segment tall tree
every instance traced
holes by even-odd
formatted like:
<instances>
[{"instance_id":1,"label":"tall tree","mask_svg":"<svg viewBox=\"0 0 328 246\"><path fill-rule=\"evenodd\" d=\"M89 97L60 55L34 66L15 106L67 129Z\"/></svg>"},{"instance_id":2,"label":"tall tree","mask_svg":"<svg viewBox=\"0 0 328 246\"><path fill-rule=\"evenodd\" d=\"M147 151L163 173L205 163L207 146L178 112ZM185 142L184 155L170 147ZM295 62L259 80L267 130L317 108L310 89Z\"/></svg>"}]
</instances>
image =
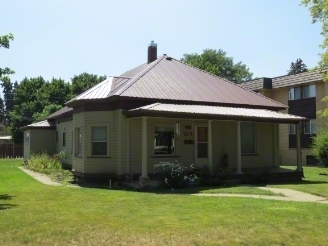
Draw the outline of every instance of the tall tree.
<instances>
[{"instance_id":1,"label":"tall tree","mask_svg":"<svg viewBox=\"0 0 328 246\"><path fill-rule=\"evenodd\" d=\"M295 63L293 61L290 66L290 70L286 71L288 72L288 75L296 74L308 71L306 64L302 61L302 59L298 58L300 59L297 59Z\"/></svg>"},{"instance_id":2,"label":"tall tree","mask_svg":"<svg viewBox=\"0 0 328 246\"><path fill-rule=\"evenodd\" d=\"M9 124L10 126L10 117L9 112L11 112L13 108L14 102L14 86L9 77L7 76L3 76L5 77L0 78L1 82L1 86L3 90L4 98L4 113L5 115L3 119L3 123L8 126Z\"/></svg>"},{"instance_id":3,"label":"tall tree","mask_svg":"<svg viewBox=\"0 0 328 246\"><path fill-rule=\"evenodd\" d=\"M5 108L3 99L0 97L0 122L4 122L5 114Z\"/></svg>"},{"instance_id":4,"label":"tall tree","mask_svg":"<svg viewBox=\"0 0 328 246\"><path fill-rule=\"evenodd\" d=\"M227 53L221 49L217 50L213 49L205 49L202 54L192 53L194 54L184 54L181 61L198 68L208 72L236 83L240 83L244 81L251 80L253 75L249 70L247 66L241 62L235 63L234 62L232 57L227 57Z\"/></svg>"},{"instance_id":5,"label":"tall tree","mask_svg":"<svg viewBox=\"0 0 328 246\"><path fill-rule=\"evenodd\" d=\"M13 33L12 35L10 32L10 34L2 36L0 36L0 48L4 48L9 49L10 47L10 41L13 41L14 39ZM7 67L3 68L0 68L0 79L3 75L12 74L14 73L14 71Z\"/></svg>"},{"instance_id":6,"label":"tall tree","mask_svg":"<svg viewBox=\"0 0 328 246\"><path fill-rule=\"evenodd\" d=\"M72 92L75 96L78 95L92 87L102 81L106 79L106 76L98 76L93 74L89 74L85 72L79 75L74 75L74 76L71 80L72 88Z\"/></svg>"},{"instance_id":7,"label":"tall tree","mask_svg":"<svg viewBox=\"0 0 328 246\"><path fill-rule=\"evenodd\" d=\"M321 34L324 38L323 42L321 45L322 50L323 48L323 53L321 54L321 58L319 62L319 66L320 68L324 68L328 66L328 0L302 0L302 2L301 2L304 6L309 8L312 19L312 23L321 22L322 26L322 29ZM325 109L318 112L320 115L325 117L328 116L328 108ZM328 81L328 72L325 72L324 79L324 81ZM322 101L323 101L328 103L328 96L324 97Z\"/></svg>"}]
</instances>

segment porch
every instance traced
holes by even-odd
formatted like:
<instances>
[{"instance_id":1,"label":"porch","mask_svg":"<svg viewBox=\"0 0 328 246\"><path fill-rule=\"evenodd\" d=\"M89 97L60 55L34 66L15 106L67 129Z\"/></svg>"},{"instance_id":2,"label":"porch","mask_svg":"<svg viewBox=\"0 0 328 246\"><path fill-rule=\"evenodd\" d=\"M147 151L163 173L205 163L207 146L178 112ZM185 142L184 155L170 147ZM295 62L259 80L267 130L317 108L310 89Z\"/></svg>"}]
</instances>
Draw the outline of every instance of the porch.
<instances>
[{"instance_id":1,"label":"porch","mask_svg":"<svg viewBox=\"0 0 328 246\"><path fill-rule=\"evenodd\" d=\"M145 107L123 112L126 116L126 165L125 176L140 173L139 183L140 187L149 187L155 161L176 161L189 164L193 163L200 166L205 165L212 167L222 161L220 156L227 152L229 157L229 163L227 167L233 172L230 179L237 181L252 175L264 168L270 168L270 174L278 180L302 180L301 153L299 131L297 131L297 164L296 171L279 168L278 124L295 124L299 130L299 122L306 119L301 117L261 109L235 108L222 107L189 105L154 104ZM138 144L131 146L131 142ZM138 133L139 140L135 137ZM162 136L159 140L156 136Z\"/></svg>"}]
</instances>

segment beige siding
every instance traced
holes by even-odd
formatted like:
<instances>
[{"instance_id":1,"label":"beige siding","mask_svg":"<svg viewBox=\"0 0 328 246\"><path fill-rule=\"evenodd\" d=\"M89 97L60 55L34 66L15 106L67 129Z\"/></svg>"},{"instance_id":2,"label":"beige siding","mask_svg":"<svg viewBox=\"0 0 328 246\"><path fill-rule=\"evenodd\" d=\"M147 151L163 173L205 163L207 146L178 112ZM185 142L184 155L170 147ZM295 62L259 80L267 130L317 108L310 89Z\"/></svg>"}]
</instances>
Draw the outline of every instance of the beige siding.
<instances>
[{"instance_id":1,"label":"beige siding","mask_svg":"<svg viewBox=\"0 0 328 246\"><path fill-rule=\"evenodd\" d=\"M327 102L323 102L322 99L326 96L328 96L328 83L326 82L318 82L320 83L316 83L316 109L317 111L322 110L326 108L328 108L328 104ZM317 130L319 133L320 129L326 129L328 128L327 117L320 117L318 114L317 117Z\"/></svg>"},{"instance_id":2,"label":"beige siding","mask_svg":"<svg viewBox=\"0 0 328 246\"><path fill-rule=\"evenodd\" d=\"M75 171L84 173L84 148L84 113L76 113L78 114L73 114L73 158L72 169L76 170ZM76 145L75 147L76 138L76 134L75 129L78 127L80 127L82 132L82 156L80 157L76 156L75 154L76 150L75 152Z\"/></svg>"},{"instance_id":3,"label":"beige siding","mask_svg":"<svg viewBox=\"0 0 328 246\"><path fill-rule=\"evenodd\" d=\"M183 136L183 130L186 125L193 125L202 124L207 125L206 121L181 120L153 118L147 118L147 157L148 173L152 173L155 172L154 165L162 161L177 161L188 167L195 161L195 148L193 144L184 144L184 140L189 138ZM230 168L236 168L237 164L237 122L233 121L212 121L213 147L213 166L219 163L224 152L228 153L229 159L229 164ZM242 156L242 168L255 167L260 167L273 166L273 124L269 123L256 123L257 153L256 155L248 156ZM167 125L169 124L173 126L175 122L180 122L180 136L177 140L176 147L177 151L176 156L164 157L156 157L153 155L154 133L154 127L158 125ZM142 147L141 143L142 133L142 122L140 118L138 119L130 119L130 165L131 173L141 174L141 157ZM194 136L190 139L194 140Z\"/></svg>"},{"instance_id":4,"label":"beige siding","mask_svg":"<svg viewBox=\"0 0 328 246\"><path fill-rule=\"evenodd\" d=\"M23 148L24 154L24 160L28 160L30 157L30 140L26 142L25 137L26 139L26 135L27 133L30 134L30 130L25 130L24 133L24 144Z\"/></svg>"},{"instance_id":5,"label":"beige siding","mask_svg":"<svg viewBox=\"0 0 328 246\"><path fill-rule=\"evenodd\" d=\"M38 154L39 153L46 153L50 155L52 155L56 153L55 133L56 131L55 130L35 129L30 129L30 152Z\"/></svg>"},{"instance_id":6,"label":"beige siding","mask_svg":"<svg viewBox=\"0 0 328 246\"><path fill-rule=\"evenodd\" d=\"M56 152L58 153L62 151L64 151L66 155L66 158L62 159L62 162L69 165L72 165L72 146L73 144L72 140L73 121L71 120L72 121L59 122L59 124L57 124L56 129L58 133L58 141L56 144ZM65 131L65 146L63 146L63 134Z\"/></svg>"},{"instance_id":7,"label":"beige siding","mask_svg":"<svg viewBox=\"0 0 328 246\"><path fill-rule=\"evenodd\" d=\"M117 131L116 114L112 111L95 111L93 112L84 112L84 143L83 147L84 165L84 173L116 173L117 169L118 147ZM107 126L108 132L108 157L103 158L99 157L92 157L91 130L92 126Z\"/></svg>"}]
</instances>

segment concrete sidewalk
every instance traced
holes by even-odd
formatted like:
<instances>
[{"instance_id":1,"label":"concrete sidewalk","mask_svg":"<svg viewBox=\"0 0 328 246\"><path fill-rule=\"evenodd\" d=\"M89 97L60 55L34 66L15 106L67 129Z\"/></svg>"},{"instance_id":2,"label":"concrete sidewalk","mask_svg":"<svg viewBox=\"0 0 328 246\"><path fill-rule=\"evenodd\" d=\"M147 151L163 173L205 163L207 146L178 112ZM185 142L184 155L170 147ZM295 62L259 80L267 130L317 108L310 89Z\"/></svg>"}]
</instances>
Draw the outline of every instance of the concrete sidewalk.
<instances>
[{"instance_id":1,"label":"concrete sidewalk","mask_svg":"<svg viewBox=\"0 0 328 246\"><path fill-rule=\"evenodd\" d=\"M196 196L219 197L237 197L250 198L265 199L274 200L287 201L308 202L312 202L328 204L328 199L327 199L323 197L317 196L302 192L289 189L278 188L262 187L255 187L263 190L267 190L278 194L282 194L285 196L276 196L258 195L236 194L205 194L203 193L191 194Z\"/></svg>"},{"instance_id":2,"label":"concrete sidewalk","mask_svg":"<svg viewBox=\"0 0 328 246\"><path fill-rule=\"evenodd\" d=\"M57 182L52 181L50 177L44 174L43 174L29 170L23 167L17 167L21 170L35 179L40 182L46 185L57 186L62 186L62 184ZM75 185L66 185L64 186L71 187L80 188L79 186Z\"/></svg>"}]
</instances>

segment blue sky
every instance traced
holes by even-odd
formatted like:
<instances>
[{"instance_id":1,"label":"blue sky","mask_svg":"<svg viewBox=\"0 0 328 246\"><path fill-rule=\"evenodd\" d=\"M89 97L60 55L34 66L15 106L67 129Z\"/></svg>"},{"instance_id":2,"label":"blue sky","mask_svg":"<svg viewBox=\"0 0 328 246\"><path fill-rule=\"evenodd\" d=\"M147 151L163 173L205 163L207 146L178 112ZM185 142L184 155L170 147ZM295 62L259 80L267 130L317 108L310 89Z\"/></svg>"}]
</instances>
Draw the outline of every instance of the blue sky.
<instances>
[{"instance_id":1,"label":"blue sky","mask_svg":"<svg viewBox=\"0 0 328 246\"><path fill-rule=\"evenodd\" d=\"M10 66L16 73L10 77L14 80L20 81L25 77L43 76L46 80L55 77L68 80L76 74L86 72L101 75L118 75L147 61L147 45L153 40L158 44L158 55L167 54L177 59L181 58L184 53L201 53L205 48L222 49L237 62L243 61L257 77L272 77L286 74L291 62L300 57L310 68L317 64L321 50L319 46L322 41L320 24L312 24L309 12L304 6L300 6L300 0L194 0L155 0L149 1L137 0L56 0L48 1L38 0L2 0L0 11L1 21L0 36L12 32L16 37L9 50L0 49L0 67Z\"/></svg>"}]
</instances>

